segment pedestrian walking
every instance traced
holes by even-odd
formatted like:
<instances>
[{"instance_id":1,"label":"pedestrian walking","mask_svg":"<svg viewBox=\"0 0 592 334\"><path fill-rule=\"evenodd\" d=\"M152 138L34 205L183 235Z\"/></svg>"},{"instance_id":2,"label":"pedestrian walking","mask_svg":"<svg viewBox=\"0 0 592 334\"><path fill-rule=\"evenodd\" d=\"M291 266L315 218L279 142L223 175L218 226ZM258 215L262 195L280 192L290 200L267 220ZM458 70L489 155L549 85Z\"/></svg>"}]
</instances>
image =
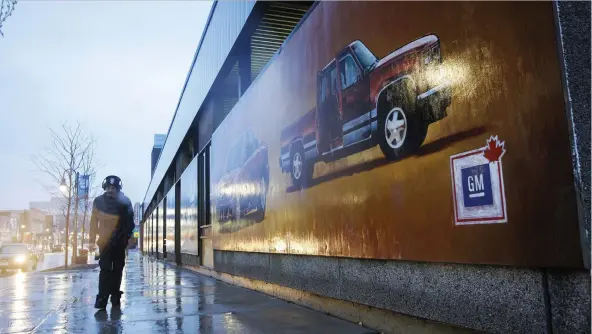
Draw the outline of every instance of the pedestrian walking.
<instances>
[{"instance_id":1,"label":"pedestrian walking","mask_svg":"<svg viewBox=\"0 0 592 334\"><path fill-rule=\"evenodd\" d=\"M97 234L99 238L96 243L99 248L99 265L100 269L98 289L98 293L96 297L95 308L102 309L106 308L110 295L112 306L119 307L122 293L120 288L125 261L127 244L135 226L133 218L133 209L130 199L122 193L122 180L114 174L105 178L102 184L104 194L99 196L94 200L90 224L90 243L94 246Z\"/></svg>"}]
</instances>

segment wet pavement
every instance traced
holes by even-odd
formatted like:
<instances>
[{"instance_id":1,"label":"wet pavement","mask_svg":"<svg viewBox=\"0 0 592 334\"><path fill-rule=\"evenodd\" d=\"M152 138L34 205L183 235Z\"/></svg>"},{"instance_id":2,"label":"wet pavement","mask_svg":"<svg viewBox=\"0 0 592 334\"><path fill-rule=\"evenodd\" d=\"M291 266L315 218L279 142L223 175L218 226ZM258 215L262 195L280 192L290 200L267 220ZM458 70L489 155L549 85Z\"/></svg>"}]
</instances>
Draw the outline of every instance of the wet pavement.
<instances>
[{"instance_id":1,"label":"wet pavement","mask_svg":"<svg viewBox=\"0 0 592 334\"><path fill-rule=\"evenodd\" d=\"M226 284L220 281L141 256L137 251L130 251L124 273L122 288L124 292L121 309L109 307L103 312L93 308L97 289L98 269L52 272L18 273L9 277L0 278L0 333L20 333L25 332L46 333L264 333L369 333L373 331L345 321L250 290Z\"/></svg>"}]
</instances>

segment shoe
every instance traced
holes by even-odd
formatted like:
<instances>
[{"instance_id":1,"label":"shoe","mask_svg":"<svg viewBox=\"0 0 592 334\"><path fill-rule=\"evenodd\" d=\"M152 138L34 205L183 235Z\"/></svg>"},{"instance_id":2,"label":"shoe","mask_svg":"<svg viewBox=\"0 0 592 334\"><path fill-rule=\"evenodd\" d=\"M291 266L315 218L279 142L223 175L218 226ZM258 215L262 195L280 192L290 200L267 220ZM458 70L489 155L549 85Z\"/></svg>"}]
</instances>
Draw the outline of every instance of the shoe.
<instances>
[{"instance_id":1,"label":"shoe","mask_svg":"<svg viewBox=\"0 0 592 334\"><path fill-rule=\"evenodd\" d=\"M108 301L108 297L101 296L97 295L94 307L98 309L104 309L107 307Z\"/></svg>"},{"instance_id":2,"label":"shoe","mask_svg":"<svg viewBox=\"0 0 592 334\"><path fill-rule=\"evenodd\" d=\"M118 292L120 293L115 293L111 295L111 304L114 306L120 306L121 304L121 295L124 293L121 291Z\"/></svg>"}]
</instances>

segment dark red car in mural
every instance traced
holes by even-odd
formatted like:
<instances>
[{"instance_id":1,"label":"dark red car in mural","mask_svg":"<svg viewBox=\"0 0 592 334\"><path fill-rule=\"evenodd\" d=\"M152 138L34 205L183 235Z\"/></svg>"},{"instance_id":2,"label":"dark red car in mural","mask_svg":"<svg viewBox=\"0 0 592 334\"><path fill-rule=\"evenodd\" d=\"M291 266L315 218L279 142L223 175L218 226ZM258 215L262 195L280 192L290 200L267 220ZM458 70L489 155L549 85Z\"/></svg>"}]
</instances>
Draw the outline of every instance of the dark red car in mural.
<instances>
[{"instance_id":1,"label":"dark red car in mural","mask_svg":"<svg viewBox=\"0 0 592 334\"><path fill-rule=\"evenodd\" d=\"M225 165L225 171L217 185L215 206L219 223L242 219L261 221L265 215L267 195L269 180L268 147L256 137L252 132L248 131L237 139L234 145L230 148Z\"/></svg>"},{"instance_id":2,"label":"dark red car in mural","mask_svg":"<svg viewBox=\"0 0 592 334\"><path fill-rule=\"evenodd\" d=\"M282 131L280 165L283 171L291 174L294 187L306 186L312 177L315 162L335 160L377 145L388 159L396 160L413 153L420 147L426 137L428 125L445 117L447 108L451 101L450 87L440 74L441 65L440 42L438 36L431 34L418 39L400 48L380 60L360 41L355 41L340 51L333 60L317 74L317 105L296 122Z\"/></svg>"}]
</instances>

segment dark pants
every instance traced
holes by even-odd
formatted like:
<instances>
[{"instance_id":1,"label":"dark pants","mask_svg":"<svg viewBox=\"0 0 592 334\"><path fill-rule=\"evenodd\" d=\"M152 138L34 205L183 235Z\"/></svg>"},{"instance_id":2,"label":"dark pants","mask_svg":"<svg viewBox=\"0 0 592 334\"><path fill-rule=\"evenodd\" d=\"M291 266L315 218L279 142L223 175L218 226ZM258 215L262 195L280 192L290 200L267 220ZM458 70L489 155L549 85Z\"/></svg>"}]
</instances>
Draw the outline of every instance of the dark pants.
<instances>
[{"instance_id":1,"label":"dark pants","mask_svg":"<svg viewBox=\"0 0 592 334\"><path fill-rule=\"evenodd\" d=\"M100 268L98 296L107 297L111 294L115 295L119 294L123 270L125 263L126 248L116 246L114 247L100 247L100 254L99 264Z\"/></svg>"}]
</instances>

